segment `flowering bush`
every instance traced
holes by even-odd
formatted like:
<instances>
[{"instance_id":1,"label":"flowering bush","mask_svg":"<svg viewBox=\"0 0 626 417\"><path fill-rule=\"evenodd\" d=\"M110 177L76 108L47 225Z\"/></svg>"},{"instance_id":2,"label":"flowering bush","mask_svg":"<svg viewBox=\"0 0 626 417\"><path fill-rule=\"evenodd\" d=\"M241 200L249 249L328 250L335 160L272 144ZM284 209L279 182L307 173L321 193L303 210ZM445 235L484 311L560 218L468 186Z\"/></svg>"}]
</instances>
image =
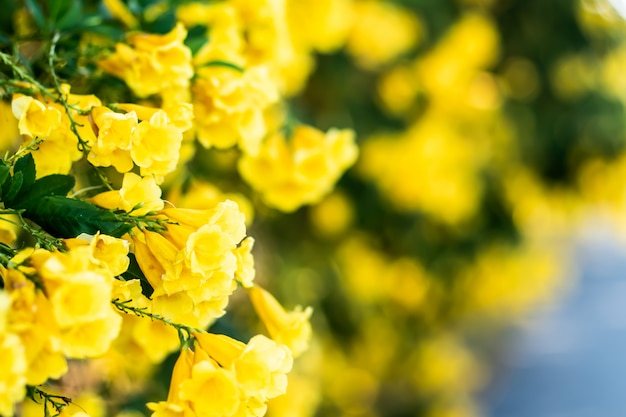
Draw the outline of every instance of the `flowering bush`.
<instances>
[{"instance_id":1,"label":"flowering bush","mask_svg":"<svg viewBox=\"0 0 626 417\"><path fill-rule=\"evenodd\" d=\"M566 244L572 229L596 206L623 227L624 193L623 81L623 21L606 12L608 1L478 0L405 1L369 0L23 0L0 0L0 366L0 416L237 417L378 416L475 417L481 413L472 395L490 381L490 353L502 348L503 328L556 296L567 284Z\"/></svg>"},{"instance_id":2,"label":"flowering bush","mask_svg":"<svg viewBox=\"0 0 626 417\"><path fill-rule=\"evenodd\" d=\"M189 206L164 200L164 190L190 200L190 165L196 148L239 149L242 174L270 205L290 210L321 200L357 155L352 132L332 130L327 134L285 118L281 109L286 90L275 56L283 38L260 41L262 31L280 24L280 16L269 14L272 4L256 5L243 2L173 5L161 10L158 3L135 4L133 10L119 0L5 3L15 23L7 26L0 39L1 85L6 152L0 162L1 228L5 236L0 246L0 343L5 370L0 378L0 415L9 416L28 398L42 403L44 416L81 413L67 408L72 399L48 381L68 379L76 360L90 359L101 366L116 393L132 394L122 381L137 385L149 375L149 368L179 349L166 399L153 398L148 406L154 416L263 416L269 399L285 394L293 358L306 350L311 334L311 307L288 312L269 292L256 284L252 237L245 231L252 215L250 202L242 196L221 196ZM251 303L270 335L255 334L245 343L211 329L228 310L230 298L239 287L250 293Z\"/></svg>"}]
</instances>

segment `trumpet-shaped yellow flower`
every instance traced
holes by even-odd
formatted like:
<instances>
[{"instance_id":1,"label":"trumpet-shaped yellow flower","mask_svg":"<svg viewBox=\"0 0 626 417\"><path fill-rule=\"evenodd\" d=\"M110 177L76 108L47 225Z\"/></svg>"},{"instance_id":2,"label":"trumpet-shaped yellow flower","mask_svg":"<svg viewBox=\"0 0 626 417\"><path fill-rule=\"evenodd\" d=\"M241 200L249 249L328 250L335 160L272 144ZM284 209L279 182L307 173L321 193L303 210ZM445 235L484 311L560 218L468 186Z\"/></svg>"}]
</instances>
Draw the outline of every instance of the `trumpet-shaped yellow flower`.
<instances>
[{"instance_id":1,"label":"trumpet-shaped yellow flower","mask_svg":"<svg viewBox=\"0 0 626 417\"><path fill-rule=\"evenodd\" d=\"M187 88L193 73L193 69L191 65L191 51L182 43L188 34L182 24L178 24L171 32L161 35L140 33L129 36L128 41L131 46L120 43L116 44L116 50L112 55L99 62L102 69L124 80L137 96L144 97L154 94L158 94L169 88Z\"/></svg>"},{"instance_id":2,"label":"trumpet-shaped yellow flower","mask_svg":"<svg viewBox=\"0 0 626 417\"><path fill-rule=\"evenodd\" d=\"M112 309L111 302L113 276L109 269L104 268L94 261L92 249L88 246L78 246L65 253L36 250L30 257L30 261L42 281L51 305L52 315L59 327L62 350L67 356L79 358L98 355L105 352L119 332L122 318Z\"/></svg>"},{"instance_id":3,"label":"trumpet-shaped yellow flower","mask_svg":"<svg viewBox=\"0 0 626 417\"><path fill-rule=\"evenodd\" d=\"M159 110L148 120L144 120L133 130L131 138L132 144L130 151L131 156L136 165L140 167L141 176L154 175L159 182L162 182L163 176L173 171L175 168L179 158L179 153L183 137L181 130L171 123L165 111Z\"/></svg>"},{"instance_id":4,"label":"trumpet-shaped yellow flower","mask_svg":"<svg viewBox=\"0 0 626 417\"><path fill-rule=\"evenodd\" d=\"M285 346L281 345L262 335L257 335L251 338L247 344L238 341L227 336L208 333L200 333L195 335L201 348L221 366L234 371L237 380L247 397L257 397L263 401L285 393L287 385L287 374L291 369L293 360L291 351Z\"/></svg>"},{"instance_id":5,"label":"trumpet-shaped yellow flower","mask_svg":"<svg viewBox=\"0 0 626 417\"><path fill-rule=\"evenodd\" d=\"M88 155L88 159L94 166L113 166L120 172L126 172L132 169L133 163L130 153L131 145L131 135L138 125L138 119L136 113L130 112L123 114L114 112L105 107L97 107L92 110L92 116L98 129L98 135Z\"/></svg>"},{"instance_id":6,"label":"trumpet-shaped yellow flower","mask_svg":"<svg viewBox=\"0 0 626 417\"><path fill-rule=\"evenodd\" d=\"M25 387L27 382L26 377L27 367L27 363L24 346L19 337L8 331L8 317L11 306L11 297L4 290L0 290L0 364L2 371L0 374L0 415L4 415L8 416L13 415L14 404L24 398L26 393Z\"/></svg>"},{"instance_id":7,"label":"trumpet-shaped yellow flower","mask_svg":"<svg viewBox=\"0 0 626 417\"><path fill-rule=\"evenodd\" d=\"M12 105L13 114L18 120L19 133L23 135L27 135L33 138L45 138L54 130L58 128L61 123L61 112L54 107L46 104L32 97L23 95L17 95L13 98Z\"/></svg>"},{"instance_id":8,"label":"trumpet-shaped yellow flower","mask_svg":"<svg viewBox=\"0 0 626 417\"><path fill-rule=\"evenodd\" d=\"M143 178L136 174L128 171L124 176L121 189L108 191L98 194L92 198L92 202L102 207L109 209L120 209L125 211L134 216L143 216L150 212L154 212L163 209L165 203L161 199L161 189L156 183L154 177L148 176Z\"/></svg>"},{"instance_id":9,"label":"trumpet-shaped yellow flower","mask_svg":"<svg viewBox=\"0 0 626 417\"><path fill-rule=\"evenodd\" d=\"M356 161L358 150L354 141L354 133L350 130L331 129L326 134L314 128L302 125L295 128L289 142L281 133L277 133L266 139L257 155L245 154L239 161L238 169L244 179L259 193L267 204L287 212L294 211L302 205L319 202L330 191L343 172Z\"/></svg>"},{"instance_id":10,"label":"trumpet-shaped yellow flower","mask_svg":"<svg viewBox=\"0 0 626 417\"><path fill-rule=\"evenodd\" d=\"M225 369L218 366L214 361L207 359L193 365L191 378L182 382L180 389L180 398L188 402L189 406L198 416L217 417L229 417L235 415L240 406L241 394L234 375L231 371Z\"/></svg>"},{"instance_id":11,"label":"trumpet-shaped yellow flower","mask_svg":"<svg viewBox=\"0 0 626 417\"><path fill-rule=\"evenodd\" d=\"M53 316L51 304L41 291L37 290L33 282L27 279L22 271L15 269L2 269L2 278L5 284L5 288L11 297L11 307L8 313L8 328L19 337L24 347L27 369L25 373L27 383L31 385L41 385L49 378L58 378L67 372L67 364L59 345L59 339L60 335L58 326Z\"/></svg>"},{"instance_id":12,"label":"trumpet-shaped yellow flower","mask_svg":"<svg viewBox=\"0 0 626 417\"><path fill-rule=\"evenodd\" d=\"M295 358L307 350L312 331L309 320L313 311L311 307L307 307L303 310L300 306L296 307L293 311L287 312L277 300L269 292L258 286L254 286L247 289L255 310L266 327L273 340L289 347Z\"/></svg>"},{"instance_id":13,"label":"trumpet-shaped yellow flower","mask_svg":"<svg viewBox=\"0 0 626 417\"><path fill-rule=\"evenodd\" d=\"M246 233L244 216L239 210L237 204L231 201L226 201L209 210L198 210L169 208L159 211L158 215L170 221L166 225L167 231L160 233L147 231L133 234L134 252L139 265L154 289L152 304L153 311L172 319L178 318L186 324L197 327L204 327L223 314L230 295L236 287L235 279L237 273L250 275L250 271L244 272L250 265L250 261L239 246Z\"/></svg>"},{"instance_id":14,"label":"trumpet-shaped yellow flower","mask_svg":"<svg viewBox=\"0 0 626 417\"><path fill-rule=\"evenodd\" d=\"M216 65L198 69L197 78L192 89L194 99L193 103L196 122L198 139L202 145L208 148L212 146L222 149L238 145L247 152L256 153L267 130L262 111L278 100L278 92L269 75L268 68L262 66L250 67L243 72L229 67Z\"/></svg>"}]
</instances>

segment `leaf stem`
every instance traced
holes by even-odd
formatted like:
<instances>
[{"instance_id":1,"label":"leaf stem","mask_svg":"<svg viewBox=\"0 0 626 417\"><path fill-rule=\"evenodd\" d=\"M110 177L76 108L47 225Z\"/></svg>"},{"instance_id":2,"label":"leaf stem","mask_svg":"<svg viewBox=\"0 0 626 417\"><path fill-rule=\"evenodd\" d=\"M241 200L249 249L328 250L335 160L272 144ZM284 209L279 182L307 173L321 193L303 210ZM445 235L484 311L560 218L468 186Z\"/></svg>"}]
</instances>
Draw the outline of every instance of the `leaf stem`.
<instances>
[{"instance_id":1,"label":"leaf stem","mask_svg":"<svg viewBox=\"0 0 626 417\"><path fill-rule=\"evenodd\" d=\"M189 343L189 340L193 338L193 333L205 333L205 330L199 329L174 322L158 314L147 311L147 307L135 307L129 304L133 301L129 300L122 301L118 298L111 300L113 305L115 305L118 310L128 314L133 314L139 317L145 317L162 322L176 329L178 333L181 345L185 345Z\"/></svg>"},{"instance_id":2,"label":"leaf stem","mask_svg":"<svg viewBox=\"0 0 626 417\"><path fill-rule=\"evenodd\" d=\"M45 417L56 417L60 415L64 408L70 405L72 401L71 398L59 395L54 395L46 392L34 386L27 386L27 394L33 401L38 402L37 397L44 402L44 413ZM50 406L54 410L55 414L51 414Z\"/></svg>"},{"instance_id":3,"label":"leaf stem","mask_svg":"<svg viewBox=\"0 0 626 417\"><path fill-rule=\"evenodd\" d=\"M79 151L84 153L89 150L89 144L83 139L78 131L78 127L82 127L83 125L76 122L71 111L73 110L67 101L67 97L65 97L57 74L54 68L54 61L56 57L56 47L60 38L60 32L55 32L51 38L48 56L48 65L50 74L52 78L55 90L58 96L58 100L64 108L65 112L69 119L70 125L70 129L74 134L78 141L77 147Z\"/></svg>"}]
</instances>

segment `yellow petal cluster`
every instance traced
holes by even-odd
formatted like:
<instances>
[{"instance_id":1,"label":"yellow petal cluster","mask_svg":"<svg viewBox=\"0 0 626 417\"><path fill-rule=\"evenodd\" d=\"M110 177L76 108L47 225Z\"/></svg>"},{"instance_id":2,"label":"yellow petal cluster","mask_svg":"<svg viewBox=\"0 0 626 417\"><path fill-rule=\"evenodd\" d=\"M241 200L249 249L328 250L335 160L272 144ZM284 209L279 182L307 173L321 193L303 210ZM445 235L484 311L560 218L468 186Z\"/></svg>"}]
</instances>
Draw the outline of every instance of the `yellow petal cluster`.
<instances>
[{"instance_id":1,"label":"yellow petal cluster","mask_svg":"<svg viewBox=\"0 0 626 417\"><path fill-rule=\"evenodd\" d=\"M181 323L196 327L204 327L223 314L230 295L236 287L235 277L241 276L249 282L251 274L249 270L251 261L246 255L251 247L247 242L242 250L238 247L246 235L245 218L234 201L223 201L212 209L202 210L167 208L160 211L159 215L168 219L167 230L161 233L146 231L135 233L132 237L135 255L140 267L154 290L151 307L154 312Z\"/></svg>"},{"instance_id":2,"label":"yellow petal cluster","mask_svg":"<svg viewBox=\"0 0 626 417\"><path fill-rule=\"evenodd\" d=\"M335 183L347 168L355 162L358 152L354 139L354 133L350 130L342 130L332 129L325 133L309 126L301 125L294 128L291 136L288 140L282 132L277 132L264 141L257 155L244 154L240 160L238 167L243 179L260 193L266 204L287 212L293 211L303 205L318 202L331 191Z\"/></svg>"},{"instance_id":3,"label":"yellow petal cluster","mask_svg":"<svg viewBox=\"0 0 626 417\"><path fill-rule=\"evenodd\" d=\"M65 174L69 173L73 163L82 157L81 144L90 144L96 139L90 122L88 113L93 107L101 105L100 100L92 95L82 95L70 94L70 86L65 84L61 86L62 93L71 106L66 109L62 104L55 102L48 98L26 96L21 94L14 94L12 102L12 111L18 122L19 130L27 144L36 139L39 143L35 149L31 150L37 169L37 178L52 174Z\"/></svg>"},{"instance_id":4,"label":"yellow petal cluster","mask_svg":"<svg viewBox=\"0 0 626 417\"><path fill-rule=\"evenodd\" d=\"M238 341L227 336L208 333L195 333L198 344L194 351L183 349L174 367L167 401L147 404L153 412L152 417L169 416L262 417L266 411L266 403L268 399L284 394L287 383L286 375L292 368L292 357L289 349L261 335L254 336L247 344Z\"/></svg>"},{"instance_id":5,"label":"yellow petal cluster","mask_svg":"<svg viewBox=\"0 0 626 417\"><path fill-rule=\"evenodd\" d=\"M221 149L231 147L238 144L244 151L256 153L261 142L267 131L263 113L266 108L278 101L278 92L271 79L267 67L261 66L254 66L241 71L227 66L215 65L201 68L197 71L196 80L192 88L194 110L197 127L197 136L200 143L206 147L214 146Z\"/></svg>"},{"instance_id":6,"label":"yellow petal cluster","mask_svg":"<svg viewBox=\"0 0 626 417\"><path fill-rule=\"evenodd\" d=\"M97 107L93 109L92 114L97 134L87 158L94 166L114 166L118 172L126 173L135 165L139 167L141 176L153 175L159 183L163 181L164 176L174 170L178 162L183 136L183 131L189 129L191 115L188 112L188 103L182 103L176 108L169 109L175 119L171 119L165 110L140 106L134 106L131 111L123 114L115 112L105 107Z\"/></svg>"},{"instance_id":7,"label":"yellow petal cluster","mask_svg":"<svg viewBox=\"0 0 626 417\"><path fill-rule=\"evenodd\" d=\"M121 318L110 303L114 278L109 269L101 266L99 262L94 262L92 246L78 246L65 253L40 250L33 252L29 259L41 280L46 291L46 295L50 303L53 316L59 331L61 350L68 357L81 358L101 355L108 350L111 343L119 333Z\"/></svg>"},{"instance_id":8,"label":"yellow petal cluster","mask_svg":"<svg viewBox=\"0 0 626 417\"><path fill-rule=\"evenodd\" d=\"M106 71L124 80L137 96L144 97L154 94L159 94L169 89L186 89L193 74L191 62L191 52L183 43L188 33L180 23L169 33L162 35L139 33L131 35L127 38L128 44L120 43L116 44L116 50L112 55L99 62L100 67Z\"/></svg>"}]
</instances>

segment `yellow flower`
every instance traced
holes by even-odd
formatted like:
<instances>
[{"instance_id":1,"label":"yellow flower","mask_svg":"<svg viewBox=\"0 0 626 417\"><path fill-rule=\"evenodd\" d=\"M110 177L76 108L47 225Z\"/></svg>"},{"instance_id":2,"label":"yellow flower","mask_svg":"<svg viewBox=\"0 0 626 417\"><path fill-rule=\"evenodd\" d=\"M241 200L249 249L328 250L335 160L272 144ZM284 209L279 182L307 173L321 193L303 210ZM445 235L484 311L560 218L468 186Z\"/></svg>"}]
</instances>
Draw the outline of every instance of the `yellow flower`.
<instances>
[{"instance_id":1,"label":"yellow flower","mask_svg":"<svg viewBox=\"0 0 626 417\"><path fill-rule=\"evenodd\" d=\"M358 149L354 141L354 133L350 130L331 129L326 134L309 126L302 125L295 128L289 144L282 133L277 133L266 139L257 155L244 154L239 162L238 169L244 180L260 193L266 204L287 212L294 211L302 205L319 202L330 191L343 172L356 161Z\"/></svg>"},{"instance_id":2,"label":"yellow flower","mask_svg":"<svg viewBox=\"0 0 626 417\"><path fill-rule=\"evenodd\" d=\"M82 234L75 238L65 240L65 244L68 249L76 248L82 246L90 246L92 253L92 261L96 263L101 267L109 270L112 276L117 276L123 274L127 269L129 265L129 260L128 256L129 248L129 241L98 233L93 236L86 234Z\"/></svg>"},{"instance_id":3,"label":"yellow flower","mask_svg":"<svg viewBox=\"0 0 626 417\"><path fill-rule=\"evenodd\" d=\"M142 97L160 93L167 89L175 87L187 87L193 74L193 69L191 65L191 51L182 43L188 34L182 24L178 24L173 30L166 34L160 35L140 33L129 36L127 41L133 46L117 43L115 52L107 58L99 62L102 69L124 80L137 96Z\"/></svg>"},{"instance_id":4,"label":"yellow flower","mask_svg":"<svg viewBox=\"0 0 626 417\"><path fill-rule=\"evenodd\" d=\"M287 374L291 369L293 361L291 352L286 346L281 345L262 335L257 335L251 338L247 344L235 340L227 336L208 333L200 333L195 335L202 349L223 367L233 370L238 381L246 396L257 397L263 401L285 393L287 385Z\"/></svg>"},{"instance_id":5,"label":"yellow flower","mask_svg":"<svg viewBox=\"0 0 626 417\"><path fill-rule=\"evenodd\" d=\"M15 95L12 102L12 108L14 116L18 119L18 123L19 133L23 135L27 135L33 138L45 138L53 131L58 128L61 123L61 112L52 106L47 105L40 101L29 96L19 95Z\"/></svg>"},{"instance_id":6,"label":"yellow flower","mask_svg":"<svg viewBox=\"0 0 626 417\"><path fill-rule=\"evenodd\" d=\"M18 217L14 215L2 214L4 215L0 215L0 242L8 245L12 245L15 241L18 233L20 229Z\"/></svg>"},{"instance_id":7,"label":"yellow flower","mask_svg":"<svg viewBox=\"0 0 626 417\"><path fill-rule=\"evenodd\" d=\"M174 170L178 161L181 144L183 138L182 133L177 127L170 123L168 116L164 111L159 110L148 120L143 120L131 134L132 146L130 151L132 159L139 168L142 176L154 175L158 182L162 182L163 176Z\"/></svg>"},{"instance_id":8,"label":"yellow flower","mask_svg":"<svg viewBox=\"0 0 626 417\"><path fill-rule=\"evenodd\" d=\"M202 25L210 28L209 40L195 54L193 60L196 67L200 67L204 64L213 61L223 61L242 66L246 63L243 53L245 42L245 35L240 17L231 2L218 2L214 3L198 2L193 2L182 5L177 8L177 18L188 27Z\"/></svg>"},{"instance_id":9,"label":"yellow flower","mask_svg":"<svg viewBox=\"0 0 626 417\"><path fill-rule=\"evenodd\" d=\"M61 91L68 103L72 106L69 111L75 123L73 130L71 127L72 123L63 105L38 97L15 95L13 106L14 115L18 118L21 133L25 134L28 142L36 137L44 140L37 148L31 151L35 161L37 178L52 174L68 174L73 162L78 160L83 156L78 146L79 139L77 133L83 143L92 144L95 140L95 135L88 115L84 113L101 104L100 100L92 95L80 95L70 94L70 86L66 84L61 84Z\"/></svg>"},{"instance_id":10,"label":"yellow flower","mask_svg":"<svg viewBox=\"0 0 626 417\"><path fill-rule=\"evenodd\" d=\"M246 232L244 217L234 202L226 201L209 210L199 210L168 208L158 212L158 216L169 221L166 225L167 230L162 233L147 231L133 233L134 252L138 263L154 290L151 307L153 312L194 327L204 327L223 314L230 295L236 287L235 277L238 272L238 256L242 256L238 247Z\"/></svg>"},{"instance_id":11,"label":"yellow flower","mask_svg":"<svg viewBox=\"0 0 626 417\"><path fill-rule=\"evenodd\" d=\"M51 305L52 315L59 327L62 350L66 356L79 358L98 355L105 352L119 332L122 318L112 309L111 302L113 276L110 270L103 268L94 260L92 249L88 246L78 246L65 253L36 250L30 257L31 264L35 268L42 282Z\"/></svg>"},{"instance_id":12,"label":"yellow flower","mask_svg":"<svg viewBox=\"0 0 626 417\"><path fill-rule=\"evenodd\" d=\"M217 417L226 417L233 416L239 408L241 399L241 394L234 375L231 371L225 369L218 366L214 361L207 359L194 364L191 378L183 381L180 387L180 398L188 402L189 408L195 412L198 416Z\"/></svg>"},{"instance_id":13,"label":"yellow flower","mask_svg":"<svg viewBox=\"0 0 626 417\"><path fill-rule=\"evenodd\" d=\"M27 365L23 346L20 340L16 335L9 333L0 334L0 366L2 370L0 373L0 415L9 416L14 415L14 404L24 399L26 391L25 387L26 383L26 379L25 374L27 369Z\"/></svg>"},{"instance_id":14,"label":"yellow flower","mask_svg":"<svg viewBox=\"0 0 626 417\"><path fill-rule=\"evenodd\" d=\"M18 336L8 331L7 326L8 317L11 307L11 297L4 290L0 290L0 366L2 370L0 373L0 415L7 416L13 415L13 408L15 403L23 399L26 392L25 388L27 381L26 377L27 367L27 362L23 343Z\"/></svg>"},{"instance_id":15,"label":"yellow flower","mask_svg":"<svg viewBox=\"0 0 626 417\"><path fill-rule=\"evenodd\" d=\"M214 146L221 149L238 145L247 152L256 153L263 136L267 133L262 111L278 100L278 91L269 76L268 68L261 66L251 67L242 72L225 66L207 66L198 70L196 80L192 88L194 109L198 139L203 146L208 147Z\"/></svg>"},{"instance_id":16,"label":"yellow flower","mask_svg":"<svg viewBox=\"0 0 626 417\"><path fill-rule=\"evenodd\" d=\"M299 306L294 310L290 312L285 311L278 301L267 291L258 286L254 286L247 289L255 310L266 327L273 340L289 347L295 358L303 353L308 347L309 340L312 332L309 320L313 311L311 307L303 309Z\"/></svg>"},{"instance_id":17,"label":"yellow flower","mask_svg":"<svg viewBox=\"0 0 626 417\"><path fill-rule=\"evenodd\" d=\"M29 385L38 385L43 383L49 378L58 378L67 372L67 363L62 354L58 341L60 336L58 326L54 318L50 302L41 291L37 290L33 282L27 279L21 271L14 269L5 269L1 271L5 287L11 298L11 307L8 317L8 326L12 332L18 335L24 347L27 364L26 379Z\"/></svg>"},{"instance_id":18,"label":"yellow flower","mask_svg":"<svg viewBox=\"0 0 626 417\"><path fill-rule=\"evenodd\" d=\"M175 126L182 132L189 130L192 126L193 114L193 108L190 103L182 102L178 100L171 103L171 106L165 106L161 109L152 107L149 107L133 103L117 103L115 107L128 113L134 112L139 120L150 120L154 114L161 110L165 111L171 123Z\"/></svg>"},{"instance_id":19,"label":"yellow flower","mask_svg":"<svg viewBox=\"0 0 626 417\"><path fill-rule=\"evenodd\" d=\"M134 216L143 216L150 212L154 212L160 210L164 207L164 203L161 199L161 190L153 177L148 176L143 178L136 174L129 172L124 174L121 190L113 190L104 192L92 197L91 201L97 205L109 209L121 209Z\"/></svg>"},{"instance_id":20,"label":"yellow flower","mask_svg":"<svg viewBox=\"0 0 626 417\"><path fill-rule=\"evenodd\" d=\"M120 0L103 0L105 6L113 16L123 22L128 28L133 29L138 27L139 23L135 17L125 4Z\"/></svg>"},{"instance_id":21,"label":"yellow flower","mask_svg":"<svg viewBox=\"0 0 626 417\"><path fill-rule=\"evenodd\" d=\"M367 69L375 69L392 60L399 55L409 51L421 39L423 30L421 23L414 14L391 3L373 0L355 2L354 7L354 23L346 45L347 51L355 57L358 64Z\"/></svg>"},{"instance_id":22,"label":"yellow flower","mask_svg":"<svg viewBox=\"0 0 626 417\"><path fill-rule=\"evenodd\" d=\"M250 226L254 217L254 208L250 200L244 195L240 193L224 193L216 186L205 181L198 181L193 179L184 185L184 194L181 185L169 190L166 200L172 202L175 206L193 209L208 209L214 207L220 202L226 200L234 201L245 216L245 222L246 226Z\"/></svg>"},{"instance_id":23,"label":"yellow flower","mask_svg":"<svg viewBox=\"0 0 626 417\"><path fill-rule=\"evenodd\" d=\"M118 337L122 322L121 315L110 309L105 312L105 316L100 319L72 326L62 330L61 348L64 354L69 358L75 358L79 359L84 358L101 356L108 351L112 343Z\"/></svg>"},{"instance_id":24,"label":"yellow flower","mask_svg":"<svg viewBox=\"0 0 626 417\"><path fill-rule=\"evenodd\" d=\"M104 107L97 107L92 110L92 116L98 129L98 135L88 155L88 159L94 166L114 166L118 172L126 172L131 170L133 166L133 162L130 155L131 143L131 135L138 125L137 113L131 112L124 114L114 112Z\"/></svg>"}]
</instances>

